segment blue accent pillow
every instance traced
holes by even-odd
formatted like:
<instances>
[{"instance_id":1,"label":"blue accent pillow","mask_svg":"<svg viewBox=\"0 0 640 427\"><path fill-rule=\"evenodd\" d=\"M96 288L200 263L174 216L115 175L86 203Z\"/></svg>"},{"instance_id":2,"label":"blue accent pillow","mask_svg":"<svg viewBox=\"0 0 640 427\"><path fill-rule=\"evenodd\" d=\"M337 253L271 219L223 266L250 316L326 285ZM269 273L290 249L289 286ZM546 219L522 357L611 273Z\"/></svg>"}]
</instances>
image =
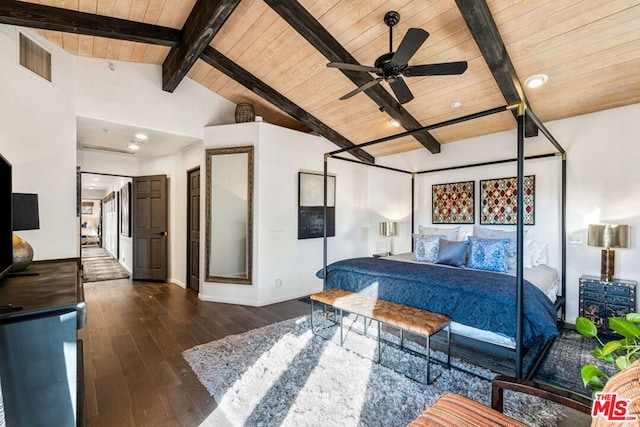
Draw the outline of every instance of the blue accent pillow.
<instances>
[{"instance_id":1,"label":"blue accent pillow","mask_svg":"<svg viewBox=\"0 0 640 427\"><path fill-rule=\"evenodd\" d=\"M470 244L469 258L467 267L476 269L500 272L508 272L508 253L509 239L485 239L469 236L468 240Z\"/></svg>"},{"instance_id":2,"label":"blue accent pillow","mask_svg":"<svg viewBox=\"0 0 640 427\"><path fill-rule=\"evenodd\" d=\"M516 264L517 238L517 230L508 231L495 229L473 225L473 236L478 238L499 239L509 239L510 241L508 248L508 267L511 269L515 268ZM524 230L524 236L526 237L528 230Z\"/></svg>"},{"instance_id":3,"label":"blue accent pillow","mask_svg":"<svg viewBox=\"0 0 640 427\"><path fill-rule=\"evenodd\" d=\"M414 242L414 249L413 260L421 262L426 262L435 263L438 258L439 243L441 239L445 239L443 235L427 235L413 234Z\"/></svg>"},{"instance_id":4,"label":"blue accent pillow","mask_svg":"<svg viewBox=\"0 0 640 427\"><path fill-rule=\"evenodd\" d=\"M470 241L458 241L440 240L439 245L438 258L436 263L449 265L459 267L465 266L467 258L467 253Z\"/></svg>"}]
</instances>

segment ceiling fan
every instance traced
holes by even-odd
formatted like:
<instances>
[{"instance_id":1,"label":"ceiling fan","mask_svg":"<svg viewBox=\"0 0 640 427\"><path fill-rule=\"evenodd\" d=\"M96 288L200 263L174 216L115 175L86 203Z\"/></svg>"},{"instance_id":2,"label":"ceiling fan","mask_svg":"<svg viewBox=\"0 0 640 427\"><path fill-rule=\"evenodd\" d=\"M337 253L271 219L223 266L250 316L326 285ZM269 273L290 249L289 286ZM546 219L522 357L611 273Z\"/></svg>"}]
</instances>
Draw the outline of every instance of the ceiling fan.
<instances>
[{"instance_id":1,"label":"ceiling fan","mask_svg":"<svg viewBox=\"0 0 640 427\"><path fill-rule=\"evenodd\" d=\"M362 85L341 97L340 100L345 100L379 83L383 80L388 82L399 103L403 104L411 101L414 97L402 77L441 75L451 75L462 74L467 68L467 61L408 66L408 61L417 51L429 36L428 32L419 28L410 28L398 47L397 51L393 52L392 39L392 28L400 21L400 15L395 10L385 13L384 20L390 31L390 52L383 55L376 59L373 67L356 64L335 62L328 63L327 67L336 68L344 70L359 71L375 73L378 77L369 82Z\"/></svg>"}]
</instances>

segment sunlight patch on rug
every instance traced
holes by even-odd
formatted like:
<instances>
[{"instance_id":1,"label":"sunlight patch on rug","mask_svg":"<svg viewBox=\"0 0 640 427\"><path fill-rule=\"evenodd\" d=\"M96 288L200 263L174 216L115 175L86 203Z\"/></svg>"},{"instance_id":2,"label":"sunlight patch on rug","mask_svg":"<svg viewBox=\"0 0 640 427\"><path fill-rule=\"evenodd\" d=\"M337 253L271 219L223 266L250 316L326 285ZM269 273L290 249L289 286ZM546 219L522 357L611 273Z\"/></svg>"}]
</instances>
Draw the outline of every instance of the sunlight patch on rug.
<instances>
[{"instance_id":1,"label":"sunlight patch on rug","mask_svg":"<svg viewBox=\"0 0 640 427\"><path fill-rule=\"evenodd\" d=\"M432 385L426 385L426 360L383 344L383 364L376 363L377 341L355 332L365 326L361 318L348 321L349 328L345 328L345 347L339 347L339 331L317 313L314 317L314 325L324 324L323 336L329 340L311 334L308 316L278 323L195 347L182 354L219 406L202 425L213 426L402 426L408 424L441 395L448 392L458 393L488 405L490 397L490 380L496 375L490 371L453 359L452 363L469 372L444 367L432 362ZM505 392L505 412L533 425L556 426L562 409L539 399ZM434 357L445 359L445 355L435 352ZM409 342L418 351L421 346ZM370 328L369 333L375 333L377 328Z\"/></svg>"},{"instance_id":2,"label":"sunlight patch on rug","mask_svg":"<svg viewBox=\"0 0 640 427\"><path fill-rule=\"evenodd\" d=\"M249 417L255 408L269 391L272 386L289 367L292 361L307 344L312 337L311 332L300 336L296 336L292 334L287 334L277 341L269 351L264 353L260 357L225 394L220 403L219 408L224 412L225 418L237 425L243 425ZM251 393L246 393L246 390L251 390Z\"/></svg>"}]
</instances>

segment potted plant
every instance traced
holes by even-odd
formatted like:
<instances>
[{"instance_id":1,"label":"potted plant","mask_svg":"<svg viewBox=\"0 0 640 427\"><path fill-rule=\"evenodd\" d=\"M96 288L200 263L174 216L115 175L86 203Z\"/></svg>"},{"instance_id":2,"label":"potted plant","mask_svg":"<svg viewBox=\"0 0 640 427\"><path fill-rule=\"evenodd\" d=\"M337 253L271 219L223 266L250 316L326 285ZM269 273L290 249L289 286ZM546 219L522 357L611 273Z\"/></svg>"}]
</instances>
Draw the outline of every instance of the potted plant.
<instances>
[{"instance_id":1,"label":"potted plant","mask_svg":"<svg viewBox=\"0 0 640 427\"><path fill-rule=\"evenodd\" d=\"M582 335L588 338L596 338L600 345L593 350L592 354L595 358L615 365L620 371L626 368L640 357L640 313L628 313L625 318L619 318L613 317L608 319L610 328L622 336L622 339L612 340L605 343L598 336L598 330L592 321L583 317L576 318L576 329ZM595 393L600 392L609 376L593 364L587 364L581 368L581 375L584 385L592 388Z\"/></svg>"}]
</instances>

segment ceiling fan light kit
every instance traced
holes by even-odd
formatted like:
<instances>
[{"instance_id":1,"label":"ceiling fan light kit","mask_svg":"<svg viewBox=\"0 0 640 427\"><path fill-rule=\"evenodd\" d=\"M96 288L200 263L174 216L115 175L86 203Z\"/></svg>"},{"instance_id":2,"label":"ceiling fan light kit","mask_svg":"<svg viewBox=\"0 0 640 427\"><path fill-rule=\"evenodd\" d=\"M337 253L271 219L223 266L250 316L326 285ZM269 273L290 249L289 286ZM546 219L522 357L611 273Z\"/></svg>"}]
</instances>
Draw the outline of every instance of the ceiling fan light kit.
<instances>
[{"instance_id":1,"label":"ceiling fan light kit","mask_svg":"<svg viewBox=\"0 0 640 427\"><path fill-rule=\"evenodd\" d=\"M410 28L394 53L393 48L393 27L400 21L400 15L395 10L385 13L384 22L389 28L389 53L384 54L377 58L373 67L356 64L334 62L328 63L327 67L360 72L375 73L377 77L341 97L340 100L345 100L379 83L384 80L389 84L399 103L404 104L415 98L402 77L445 75L455 75L464 73L468 67L466 61L409 66L408 62L429 36L428 32L420 28Z\"/></svg>"}]
</instances>

